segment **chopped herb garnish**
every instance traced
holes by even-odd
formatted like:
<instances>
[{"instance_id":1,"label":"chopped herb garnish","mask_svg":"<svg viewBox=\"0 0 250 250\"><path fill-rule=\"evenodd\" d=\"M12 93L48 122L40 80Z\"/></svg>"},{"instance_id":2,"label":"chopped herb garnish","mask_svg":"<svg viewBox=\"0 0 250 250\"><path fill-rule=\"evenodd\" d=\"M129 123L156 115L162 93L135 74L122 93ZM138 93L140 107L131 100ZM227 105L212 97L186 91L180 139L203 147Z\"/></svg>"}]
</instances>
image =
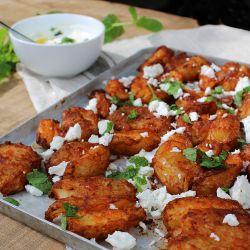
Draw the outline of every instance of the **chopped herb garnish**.
<instances>
[{"instance_id":1,"label":"chopped herb garnish","mask_svg":"<svg viewBox=\"0 0 250 250\"><path fill-rule=\"evenodd\" d=\"M67 226L67 220L65 215L62 215L61 218L60 223L61 221L61 225L60 225L63 230L66 230Z\"/></svg>"},{"instance_id":2,"label":"chopped herb garnish","mask_svg":"<svg viewBox=\"0 0 250 250\"><path fill-rule=\"evenodd\" d=\"M187 123L189 124L193 124L192 123L188 114L185 113L182 117L182 120Z\"/></svg>"},{"instance_id":3,"label":"chopped herb garnish","mask_svg":"<svg viewBox=\"0 0 250 250\"><path fill-rule=\"evenodd\" d=\"M227 187L221 187L221 188L225 193L229 194L229 188Z\"/></svg>"},{"instance_id":4,"label":"chopped herb garnish","mask_svg":"<svg viewBox=\"0 0 250 250\"><path fill-rule=\"evenodd\" d=\"M107 134L105 133L110 133L112 131L114 124L110 121L108 121L107 124L106 130L104 131L102 135Z\"/></svg>"},{"instance_id":5,"label":"chopped herb garnish","mask_svg":"<svg viewBox=\"0 0 250 250\"><path fill-rule=\"evenodd\" d=\"M214 87L216 88L211 91L213 95L214 94L222 94L224 89L223 88L222 86L216 86L218 87Z\"/></svg>"},{"instance_id":6,"label":"chopped herb garnish","mask_svg":"<svg viewBox=\"0 0 250 250\"><path fill-rule=\"evenodd\" d=\"M132 92L130 92L129 95L129 100L127 101L127 105L132 106L133 106L133 103L135 99L134 96L135 98L135 94Z\"/></svg>"},{"instance_id":7,"label":"chopped herb garnish","mask_svg":"<svg viewBox=\"0 0 250 250\"><path fill-rule=\"evenodd\" d=\"M211 96L207 96L209 97L206 97L205 102L211 102L215 100L215 97Z\"/></svg>"},{"instance_id":8,"label":"chopped herb garnish","mask_svg":"<svg viewBox=\"0 0 250 250\"><path fill-rule=\"evenodd\" d=\"M176 115L179 115L181 112L182 111L180 107L179 108L176 104L172 104L171 106L170 104L170 110L176 111Z\"/></svg>"},{"instance_id":9,"label":"chopped herb garnish","mask_svg":"<svg viewBox=\"0 0 250 250\"><path fill-rule=\"evenodd\" d=\"M64 203L63 205L65 210L66 216L67 217L75 217L77 212L79 209L79 208L68 203Z\"/></svg>"},{"instance_id":10,"label":"chopped herb garnish","mask_svg":"<svg viewBox=\"0 0 250 250\"><path fill-rule=\"evenodd\" d=\"M16 206L19 206L20 204L20 202L15 199L11 197L7 197L3 198L3 200L12 204Z\"/></svg>"},{"instance_id":11,"label":"chopped herb garnish","mask_svg":"<svg viewBox=\"0 0 250 250\"><path fill-rule=\"evenodd\" d=\"M111 104L116 104L116 105L120 103L121 101L118 97L114 96L112 96L111 101L110 99Z\"/></svg>"},{"instance_id":12,"label":"chopped herb garnish","mask_svg":"<svg viewBox=\"0 0 250 250\"><path fill-rule=\"evenodd\" d=\"M150 91L152 95L152 97L150 101L151 102L157 100L158 101L162 101L160 100L162 99L158 98L153 89L149 83L147 83L147 87L148 86Z\"/></svg>"},{"instance_id":13,"label":"chopped herb garnish","mask_svg":"<svg viewBox=\"0 0 250 250\"><path fill-rule=\"evenodd\" d=\"M234 114L235 114L235 110L231 107L228 106L228 108L224 103L224 106L222 102L217 101L217 103L216 101L217 107L225 109L227 111L229 112L227 113Z\"/></svg>"},{"instance_id":14,"label":"chopped herb garnish","mask_svg":"<svg viewBox=\"0 0 250 250\"><path fill-rule=\"evenodd\" d=\"M187 148L183 150L183 153L184 155L187 159L192 161L195 162L197 158L197 149L193 148Z\"/></svg>"},{"instance_id":15,"label":"chopped herb garnish","mask_svg":"<svg viewBox=\"0 0 250 250\"><path fill-rule=\"evenodd\" d=\"M51 182L48 179L47 175L41 172L40 172L36 169L34 169L33 172L28 173L26 177L30 185L31 185L37 188L43 192L45 194L47 194L50 190L52 186Z\"/></svg>"},{"instance_id":16,"label":"chopped herb garnish","mask_svg":"<svg viewBox=\"0 0 250 250\"><path fill-rule=\"evenodd\" d=\"M63 37L61 41L61 45L62 44L74 43L75 41L75 40L69 37Z\"/></svg>"},{"instance_id":17,"label":"chopped herb garnish","mask_svg":"<svg viewBox=\"0 0 250 250\"><path fill-rule=\"evenodd\" d=\"M142 192L142 186L145 186L147 184L147 180L145 176L135 176L134 180L135 182L136 187L138 191L138 192Z\"/></svg>"},{"instance_id":18,"label":"chopped herb garnish","mask_svg":"<svg viewBox=\"0 0 250 250\"><path fill-rule=\"evenodd\" d=\"M141 167L148 166L149 164L148 160L144 157L142 156L132 156L129 160L129 162L135 164L136 167Z\"/></svg>"},{"instance_id":19,"label":"chopped herb garnish","mask_svg":"<svg viewBox=\"0 0 250 250\"><path fill-rule=\"evenodd\" d=\"M126 170L123 172L114 172L106 177L109 177L107 178L122 179L132 179L136 176L138 172L138 168L134 167L136 166L129 165L131 166L128 166Z\"/></svg>"},{"instance_id":20,"label":"chopped herb garnish","mask_svg":"<svg viewBox=\"0 0 250 250\"><path fill-rule=\"evenodd\" d=\"M177 94L180 88L181 89L183 87L183 83L179 81L175 80L176 81L165 80L164 82L165 84L169 84L170 85L168 89L167 88L167 92L169 95L173 95L173 96Z\"/></svg>"},{"instance_id":21,"label":"chopped herb garnish","mask_svg":"<svg viewBox=\"0 0 250 250\"><path fill-rule=\"evenodd\" d=\"M134 120L138 117L138 113L137 110L132 110L127 117L127 120Z\"/></svg>"},{"instance_id":22,"label":"chopped herb garnish","mask_svg":"<svg viewBox=\"0 0 250 250\"><path fill-rule=\"evenodd\" d=\"M234 102L234 103L236 106L240 106L242 103L244 93L245 94L249 92L250 92L250 86L246 87L242 90L240 91L239 91L235 94L233 98Z\"/></svg>"}]
</instances>

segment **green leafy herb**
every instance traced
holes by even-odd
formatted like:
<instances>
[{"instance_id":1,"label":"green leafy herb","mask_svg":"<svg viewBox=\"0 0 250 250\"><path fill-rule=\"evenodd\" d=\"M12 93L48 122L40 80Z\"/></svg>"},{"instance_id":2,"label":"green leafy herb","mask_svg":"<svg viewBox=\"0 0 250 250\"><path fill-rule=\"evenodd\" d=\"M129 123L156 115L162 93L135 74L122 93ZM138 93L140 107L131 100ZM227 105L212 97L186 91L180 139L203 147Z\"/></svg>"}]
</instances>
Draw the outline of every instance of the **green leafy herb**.
<instances>
[{"instance_id":1,"label":"green leafy herb","mask_svg":"<svg viewBox=\"0 0 250 250\"><path fill-rule=\"evenodd\" d=\"M61 225L60 225L63 230L66 230L67 226L67 220L65 215L62 215L61 218L60 223L61 221Z\"/></svg>"},{"instance_id":2,"label":"green leafy herb","mask_svg":"<svg viewBox=\"0 0 250 250\"><path fill-rule=\"evenodd\" d=\"M236 106L240 106L242 103L244 93L245 94L249 92L250 92L250 86L246 87L242 90L237 92L233 97L234 103Z\"/></svg>"},{"instance_id":3,"label":"green leafy herb","mask_svg":"<svg viewBox=\"0 0 250 250\"><path fill-rule=\"evenodd\" d=\"M138 19L136 23L136 26L141 27L153 32L157 32L162 30L163 28L163 24L159 21L155 19L150 18L143 16L139 18Z\"/></svg>"},{"instance_id":4,"label":"green leafy herb","mask_svg":"<svg viewBox=\"0 0 250 250\"><path fill-rule=\"evenodd\" d=\"M135 7L131 6L130 6L128 10L129 10L129 12L131 15L133 22L134 23L136 23L138 19L138 15Z\"/></svg>"},{"instance_id":5,"label":"green leafy herb","mask_svg":"<svg viewBox=\"0 0 250 250\"><path fill-rule=\"evenodd\" d=\"M211 102L215 100L215 97L211 96L207 96L205 100L205 102Z\"/></svg>"},{"instance_id":6,"label":"green leafy herb","mask_svg":"<svg viewBox=\"0 0 250 250\"><path fill-rule=\"evenodd\" d=\"M132 179L136 176L138 172L138 168L135 168L137 167L130 165L132 166L128 166L126 170L123 172L114 172L106 177L109 177L107 178L122 179Z\"/></svg>"},{"instance_id":7,"label":"green leafy herb","mask_svg":"<svg viewBox=\"0 0 250 250\"><path fill-rule=\"evenodd\" d=\"M181 112L182 111L180 107L179 108L176 104L172 104L171 106L170 104L170 110L176 111L176 115L179 115Z\"/></svg>"},{"instance_id":8,"label":"green leafy herb","mask_svg":"<svg viewBox=\"0 0 250 250\"><path fill-rule=\"evenodd\" d=\"M199 164L203 167L208 168L219 168L224 167L224 161L227 157L228 153L224 150L222 150L221 154L219 156L215 156L209 157L205 154L207 153L202 152L201 163Z\"/></svg>"},{"instance_id":9,"label":"green leafy herb","mask_svg":"<svg viewBox=\"0 0 250 250\"><path fill-rule=\"evenodd\" d=\"M152 95L152 97L150 101L150 102L154 101L158 100L156 101L161 101L161 99L157 97L157 96L149 83L147 81L147 86L148 86L150 91Z\"/></svg>"},{"instance_id":10,"label":"green leafy herb","mask_svg":"<svg viewBox=\"0 0 250 250\"><path fill-rule=\"evenodd\" d=\"M118 105L121 101L118 97L114 96L112 96L111 101L110 99L111 104L115 104Z\"/></svg>"},{"instance_id":11,"label":"green leafy herb","mask_svg":"<svg viewBox=\"0 0 250 250\"><path fill-rule=\"evenodd\" d=\"M169 95L173 95L173 96L177 94L180 88L181 89L183 86L182 82L178 81L173 81L167 80L163 83L165 83L170 85L168 89L167 88L167 92Z\"/></svg>"},{"instance_id":12,"label":"green leafy herb","mask_svg":"<svg viewBox=\"0 0 250 250\"><path fill-rule=\"evenodd\" d=\"M222 94L223 92L223 87L221 86L216 86L218 87L214 87L216 88L211 91L213 95L214 94Z\"/></svg>"},{"instance_id":13,"label":"green leafy herb","mask_svg":"<svg viewBox=\"0 0 250 250\"><path fill-rule=\"evenodd\" d=\"M142 186L145 186L147 184L147 180L145 176L135 176L134 180L135 182L136 187L138 191L138 192L142 192Z\"/></svg>"},{"instance_id":14,"label":"green leafy herb","mask_svg":"<svg viewBox=\"0 0 250 250\"><path fill-rule=\"evenodd\" d=\"M148 166L149 164L148 160L144 157L142 156L132 156L129 160L129 162L135 164L136 167L141 167Z\"/></svg>"},{"instance_id":15,"label":"green leafy herb","mask_svg":"<svg viewBox=\"0 0 250 250\"><path fill-rule=\"evenodd\" d=\"M75 41L75 40L69 37L63 37L61 41L61 44L65 44L74 43Z\"/></svg>"},{"instance_id":16,"label":"green leafy herb","mask_svg":"<svg viewBox=\"0 0 250 250\"><path fill-rule=\"evenodd\" d=\"M133 103L135 99L134 96L135 98L135 94L132 92L130 92L129 95L129 99L127 103L127 105L132 106L133 106Z\"/></svg>"},{"instance_id":17,"label":"green leafy herb","mask_svg":"<svg viewBox=\"0 0 250 250\"><path fill-rule=\"evenodd\" d=\"M137 110L132 110L127 117L127 120L134 120L138 117L138 113Z\"/></svg>"},{"instance_id":18,"label":"green leafy herb","mask_svg":"<svg viewBox=\"0 0 250 250\"><path fill-rule=\"evenodd\" d=\"M183 153L184 155L187 159L192 161L195 162L197 158L197 149L193 148L187 148L183 150Z\"/></svg>"},{"instance_id":19,"label":"green leafy herb","mask_svg":"<svg viewBox=\"0 0 250 250\"><path fill-rule=\"evenodd\" d=\"M102 135L107 134L105 133L110 133L112 130L114 125L110 120L108 123L107 121L107 125L106 129Z\"/></svg>"},{"instance_id":20,"label":"green leafy herb","mask_svg":"<svg viewBox=\"0 0 250 250\"><path fill-rule=\"evenodd\" d=\"M227 187L221 187L221 188L225 193L229 194L229 188Z\"/></svg>"},{"instance_id":21,"label":"green leafy herb","mask_svg":"<svg viewBox=\"0 0 250 250\"><path fill-rule=\"evenodd\" d=\"M79 208L68 203L64 203L63 205L66 213L66 217L75 217L77 212L79 209Z\"/></svg>"},{"instance_id":22,"label":"green leafy herb","mask_svg":"<svg viewBox=\"0 0 250 250\"><path fill-rule=\"evenodd\" d=\"M3 198L3 200L8 202L16 206L19 206L20 204L20 202L15 199L11 197L7 197Z\"/></svg>"},{"instance_id":23,"label":"green leafy herb","mask_svg":"<svg viewBox=\"0 0 250 250\"><path fill-rule=\"evenodd\" d=\"M49 181L47 176L44 173L40 172L36 169L34 169L33 172L28 173L26 177L30 185L34 186L35 187L42 191L45 194L47 194L50 190L52 186L51 182Z\"/></svg>"},{"instance_id":24,"label":"green leafy herb","mask_svg":"<svg viewBox=\"0 0 250 250\"><path fill-rule=\"evenodd\" d=\"M235 114L235 110L233 108L228 106L227 108L227 105L221 102L217 101L217 103L216 101L217 107L222 108L229 112L231 114Z\"/></svg>"},{"instance_id":25,"label":"green leafy herb","mask_svg":"<svg viewBox=\"0 0 250 250\"><path fill-rule=\"evenodd\" d=\"M185 113L182 117L182 120L187 123L189 124L193 124L192 123L188 114Z\"/></svg>"}]
</instances>

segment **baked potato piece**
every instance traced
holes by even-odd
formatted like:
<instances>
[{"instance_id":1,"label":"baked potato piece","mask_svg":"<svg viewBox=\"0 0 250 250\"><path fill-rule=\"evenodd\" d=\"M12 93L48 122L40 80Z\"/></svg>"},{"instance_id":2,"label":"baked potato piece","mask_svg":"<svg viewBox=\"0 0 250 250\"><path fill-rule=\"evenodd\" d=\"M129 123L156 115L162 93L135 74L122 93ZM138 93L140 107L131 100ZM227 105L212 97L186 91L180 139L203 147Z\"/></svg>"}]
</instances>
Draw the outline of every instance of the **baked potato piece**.
<instances>
[{"instance_id":1,"label":"baked potato piece","mask_svg":"<svg viewBox=\"0 0 250 250\"><path fill-rule=\"evenodd\" d=\"M72 107L62 112L62 123L61 123L63 131L67 132L69 128L73 126L77 123L79 123L80 127L81 127L82 131L81 139L87 140L92 134L98 134L98 116L91 110L86 110L80 107Z\"/></svg>"},{"instance_id":2,"label":"baked potato piece","mask_svg":"<svg viewBox=\"0 0 250 250\"><path fill-rule=\"evenodd\" d=\"M83 199L88 199L94 196L96 200L107 198L112 199L125 199L133 201L137 200L135 199L136 191L133 185L128 182L129 181L123 180L117 180L100 176L94 176L96 177L76 178L64 179L55 183L54 184L49 195L51 197L56 199L60 199L70 197L79 197Z\"/></svg>"},{"instance_id":3,"label":"baked potato piece","mask_svg":"<svg viewBox=\"0 0 250 250\"><path fill-rule=\"evenodd\" d=\"M67 226L68 230L87 238L94 238L98 240L105 239L108 235L118 230L121 231L126 231L130 228L138 225L140 221L145 220L146 216L145 212L143 208L137 208L134 201L123 199L118 199L114 201L106 200L100 201L95 199L95 197L92 197L94 200L93 204L86 203L80 198L69 198L60 200L51 205L47 211L45 215L46 219L51 221L59 215L65 213L63 205L64 203L68 203L75 206L79 209L76 214L76 217L67 217ZM110 208L111 203L115 208L115 209Z\"/></svg>"},{"instance_id":4,"label":"baked potato piece","mask_svg":"<svg viewBox=\"0 0 250 250\"><path fill-rule=\"evenodd\" d=\"M109 112L110 104L111 106L109 99L106 98L106 95L104 90L95 90L91 92L90 97L91 98L96 98L97 102L96 106L98 115L103 118L106 118L108 116Z\"/></svg>"},{"instance_id":5,"label":"baked potato piece","mask_svg":"<svg viewBox=\"0 0 250 250\"><path fill-rule=\"evenodd\" d=\"M153 159L153 166L157 177L163 185L167 186L167 191L172 194L176 194L187 191L191 187L194 177L200 172L200 167L196 163L192 162L186 158L183 154L184 149L192 147L192 144L188 137L182 134L174 134L171 138L160 146L155 155ZM178 150L182 150L179 153Z\"/></svg>"},{"instance_id":6,"label":"baked potato piece","mask_svg":"<svg viewBox=\"0 0 250 250\"><path fill-rule=\"evenodd\" d=\"M147 83L147 81L149 80L144 78L142 73L140 74L138 74L131 84L131 91L135 94L135 98L141 98L141 99L143 103L148 103L152 100L153 94L152 96L152 91L153 91L155 95L159 98L164 101L168 100L169 96L167 93L159 89L157 89L153 86L150 85L150 88Z\"/></svg>"},{"instance_id":7,"label":"baked potato piece","mask_svg":"<svg viewBox=\"0 0 250 250\"><path fill-rule=\"evenodd\" d=\"M163 82L163 81L168 79L175 80L182 82L183 80L183 79L182 75L178 72L174 70L171 71L160 76L160 81Z\"/></svg>"},{"instance_id":8,"label":"baked potato piece","mask_svg":"<svg viewBox=\"0 0 250 250\"><path fill-rule=\"evenodd\" d=\"M171 72L172 71L179 66L183 65L183 64L189 60L190 60L190 57L186 54L188 53L182 52L175 54L172 58L171 56L171 60L165 64L165 68L167 72Z\"/></svg>"},{"instance_id":9,"label":"baked potato piece","mask_svg":"<svg viewBox=\"0 0 250 250\"><path fill-rule=\"evenodd\" d=\"M248 95L245 95L242 103L238 110L238 114L241 119L243 119L250 115L250 94L246 94Z\"/></svg>"},{"instance_id":10,"label":"baked potato piece","mask_svg":"<svg viewBox=\"0 0 250 250\"><path fill-rule=\"evenodd\" d=\"M110 115L109 115L108 119L114 123L115 132L116 131L126 130L124 131L133 130L146 130L152 131L156 133L161 136L165 134L171 127L170 123L171 125L172 118L163 117L163 116L159 118L155 117L148 109L147 107L138 107L124 106L115 111ZM137 115L136 119L132 119L130 120L129 121L128 116L132 111L137 113Z\"/></svg>"},{"instance_id":11,"label":"baked potato piece","mask_svg":"<svg viewBox=\"0 0 250 250\"><path fill-rule=\"evenodd\" d=\"M175 235L175 236L179 234L180 233L179 228L180 228L183 221L184 216L191 210L195 209L199 210L206 209L210 209L214 208L219 209L242 209L240 204L236 201L224 199L216 197L211 196L207 197L205 196L203 197L188 197L184 198L176 199L168 203L163 212L162 215L164 225L166 226L168 231L171 236Z\"/></svg>"},{"instance_id":12,"label":"baked potato piece","mask_svg":"<svg viewBox=\"0 0 250 250\"><path fill-rule=\"evenodd\" d=\"M250 161L250 144L246 145L245 145L243 149L240 153L241 158L245 161Z\"/></svg>"},{"instance_id":13,"label":"baked potato piece","mask_svg":"<svg viewBox=\"0 0 250 250\"><path fill-rule=\"evenodd\" d=\"M210 170L204 169L195 180L191 189L196 191L197 195L211 195L216 194L216 192L217 188L222 187L231 187L234 182L241 171L242 167L242 161L239 155L237 155L229 154L226 160L225 159L225 164L226 168L220 169L216 169Z\"/></svg>"},{"instance_id":14,"label":"baked potato piece","mask_svg":"<svg viewBox=\"0 0 250 250\"><path fill-rule=\"evenodd\" d=\"M37 153L33 151L31 147L21 144L16 144L8 142L0 145L0 191L4 196L16 193L23 190L26 183L27 185L26 174L30 172L34 169L39 169L41 166L41 160Z\"/></svg>"},{"instance_id":15,"label":"baked potato piece","mask_svg":"<svg viewBox=\"0 0 250 250\"><path fill-rule=\"evenodd\" d=\"M59 164L64 161L69 163L68 164L64 173L64 178L75 177L87 177L91 176L104 175L105 172L109 164L109 160L110 154L108 148L102 145L85 142L74 141L65 143L60 149L53 153L53 154L49 160L47 166L48 168Z\"/></svg>"},{"instance_id":16,"label":"baked potato piece","mask_svg":"<svg viewBox=\"0 0 250 250\"><path fill-rule=\"evenodd\" d=\"M54 136L64 136L64 133L61 128L60 125L59 121L51 119L43 119L39 122L36 134L36 143L46 149L50 148L50 144L52 141Z\"/></svg>"},{"instance_id":17,"label":"baked potato piece","mask_svg":"<svg viewBox=\"0 0 250 250\"><path fill-rule=\"evenodd\" d=\"M139 66L138 71L143 71L143 68L146 66L150 66L159 63L163 66L168 63L173 56L174 54L174 52L170 49L165 46L160 46L160 47L156 49L156 50L148 59L144 61L144 63Z\"/></svg>"},{"instance_id":18,"label":"baked potato piece","mask_svg":"<svg viewBox=\"0 0 250 250\"><path fill-rule=\"evenodd\" d=\"M115 79L108 81L107 85L106 85L105 89L107 93L108 94L112 97L114 96L119 98L120 100L124 101L128 99L129 98L128 91L119 80Z\"/></svg>"},{"instance_id":19,"label":"baked potato piece","mask_svg":"<svg viewBox=\"0 0 250 250\"><path fill-rule=\"evenodd\" d=\"M131 130L129 131L119 131L115 132L111 142L109 145L109 148L112 154L123 155L134 155L140 152L141 149L144 149L146 151L151 151L155 148L157 147L160 142L160 136L156 133L152 131L138 130Z\"/></svg>"}]
</instances>

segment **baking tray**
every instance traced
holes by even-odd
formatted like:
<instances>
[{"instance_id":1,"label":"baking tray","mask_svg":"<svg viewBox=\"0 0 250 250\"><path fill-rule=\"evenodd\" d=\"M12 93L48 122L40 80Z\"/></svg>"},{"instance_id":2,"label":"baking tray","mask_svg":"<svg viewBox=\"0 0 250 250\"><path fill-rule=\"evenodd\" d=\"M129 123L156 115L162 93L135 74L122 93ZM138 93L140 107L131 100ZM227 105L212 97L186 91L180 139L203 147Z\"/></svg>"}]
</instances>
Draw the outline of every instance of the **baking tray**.
<instances>
[{"instance_id":1,"label":"baking tray","mask_svg":"<svg viewBox=\"0 0 250 250\"><path fill-rule=\"evenodd\" d=\"M47 118L51 118L60 120L62 111L72 106L79 106L84 107L88 102L87 94L94 89L99 89L104 87L104 82L112 78L112 77L119 78L123 76L135 75L137 67L147 58L151 55L155 48L147 48L149 49L144 49L112 68L101 74L95 79L86 84L64 99L22 124L0 139L0 144L6 141L21 142L30 146L35 140L35 133L40 119ZM99 249L109 249L109 245L103 242L102 241L101 245L87 239L69 231L64 231L58 226L44 219L44 213L50 204L52 204L54 200L47 197L48 196L36 197L31 195L24 191L17 194L10 196L20 201L21 205L17 207L0 199L0 212L28 226L73 248L78 249L90 250ZM148 232L148 235L141 235L138 230L133 229L130 231L137 239L137 245L135 249L139 250L152 249L157 249L154 247L148 247L149 243L157 236L152 232ZM219 65L227 62L227 60L203 55L209 60ZM190 55L194 54L186 52Z\"/></svg>"}]
</instances>

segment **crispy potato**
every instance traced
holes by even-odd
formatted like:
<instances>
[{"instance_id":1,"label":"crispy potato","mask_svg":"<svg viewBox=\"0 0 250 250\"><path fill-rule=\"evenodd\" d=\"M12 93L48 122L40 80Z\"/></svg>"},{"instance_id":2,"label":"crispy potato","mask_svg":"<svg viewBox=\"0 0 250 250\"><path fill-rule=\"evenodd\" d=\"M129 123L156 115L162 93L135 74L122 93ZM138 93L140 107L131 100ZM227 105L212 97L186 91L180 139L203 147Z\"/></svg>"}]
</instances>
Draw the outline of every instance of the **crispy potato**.
<instances>
[{"instance_id":1,"label":"crispy potato","mask_svg":"<svg viewBox=\"0 0 250 250\"><path fill-rule=\"evenodd\" d=\"M240 154L240 155L244 161L250 161L250 144L246 145L245 145L243 149Z\"/></svg>"},{"instance_id":2,"label":"crispy potato","mask_svg":"<svg viewBox=\"0 0 250 250\"><path fill-rule=\"evenodd\" d=\"M200 170L199 166L195 163L190 161L184 156L182 151L183 149L192 147L192 143L187 136L180 134L174 134L171 138L160 146L155 155L153 159L153 165L156 175L162 184L166 186L169 193L173 194L177 194L188 190L191 186L194 178ZM175 147L181 150L181 152L170 152Z\"/></svg>"},{"instance_id":3,"label":"crispy potato","mask_svg":"<svg viewBox=\"0 0 250 250\"><path fill-rule=\"evenodd\" d=\"M60 129L60 124L57 120L49 119L41 119L39 123L36 134L36 143L46 149L50 148L50 144L52 141L54 136L64 136L64 134L61 128Z\"/></svg>"},{"instance_id":4,"label":"crispy potato","mask_svg":"<svg viewBox=\"0 0 250 250\"><path fill-rule=\"evenodd\" d=\"M180 81L182 82L183 80L183 76L178 72L174 70L171 71L160 76L160 80L161 82L168 79Z\"/></svg>"},{"instance_id":5,"label":"crispy potato","mask_svg":"<svg viewBox=\"0 0 250 250\"><path fill-rule=\"evenodd\" d=\"M237 177L240 173L242 168L242 161L239 155L236 155L230 154L227 158L225 162L226 169L222 169L204 170L195 180L193 184L192 189L195 190L198 195L209 195L216 194L216 192L217 188L222 187L231 187Z\"/></svg>"},{"instance_id":6,"label":"crispy potato","mask_svg":"<svg viewBox=\"0 0 250 250\"><path fill-rule=\"evenodd\" d=\"M62 129L66 132L70 127L75 125L78 122L82 130L82 134L81 139L87 140L92 134L98 134L98 116L91 110L86 110L80 107L72 107L62 112Z\"/></svg>"},{"instance_id":7,"label":"crispy potato","mask_svg":"<svg viewBox=\"0 0 250 250\"><path fill-rule=\"evenodd\" d=\"M48 162L47 168L60 164L62 161L69 162L64 174L64 178L75 177L87 177L91 176L104 175L105 172L109 164L109 160L110 154L108 148L102 145L97 144L93 144L86 142L81 142L75 141L66 143L58 150L52 155Z\"/></svg>"},{"instance_id":8,"label":"crispy potato","mask_svg":"<svg viewBox=\"0 0 250 250\"><path fill-rule=\"evenodd\" d=\"M125 155L134 155L140 152L141 148L147 151L151 151L155 148L157 147L160 142L160 136L156 133L152 131L138 130L131 130L129 131L119 131L115 132L111 142L109 145L110 150L112 154ZM148 136L144 137L142 133L148 133Z\"/></svg>"},{"instance_id":9,"label":"crispy potato","mask_svg":"<svg viewBox=\"0 0 250 250\"><path fill-rule=\"evenodd\" d=\"M75 197L79 197L84 199L88 199L94 196L96 200L107 198L112 199L112 198L121 199L127 199L133 201L135 201L136 190L135 190L134 186L125 180L117 180L103 177L99 176L94 177L78 178L74 178L66 179L56 182L53 186L49 195L51 197L58 199L66 198L71 196Z\"/></svg>"},{"instance_id":10,"label":"crispy potato","mask_svg":"<svg viewBox=\"0 0 250 250\"><path fill-rule=\"evenodd\" d=\"M146 60L145 61L142 65L139 66L138 71L143 71L143 67L153 65L159 63L163 66L168 63L173 56L174 54L174 52L170 49L165 46L160 46L162 47L157 48L155 52Z\"/></svg>"},{"instance_id":11,"label":"crispy potato","mask_svg":"<svg viewBox=\"0 0 250 250\"><path fill-rule=\"evenodd\" d=\"M95 90L91 92L90 97L91 98L96 98L97 100L97 104L96 106L98 114L100 117L105 118L108 116L109 112L110 105L111 105L109 100L106 98L105 91L103 90Z\"/></svg>"},{"instance_id":12,"label":"crispy potato","mask_svg":"<svg viewBox=\"0 0 250 250\"><path fill-rule=\"evenodd\" d=\"M27 182L26 178L26 174L30 172L34 169L39 169L41 165L41 160L37 153L33 151L31 147L21 144L16 144L7 142L0 145L0 191L3 195L7 195L16 193L23 190L25 185Z\"/></svg>"},{"instance_id":13,"label":"crispy potato","mask_svg":"<svg viewBox=\"0 0 250 250\"><path fill-rule=\"evenodd\" d=\"M45 215L45 219L52 221L61 214L66 212L65 211L62 204L67 203L76 206L80 209L77 212L76 217L67 217L67 226L69 230L82 236L88 238L94 238L98 240L105 239L108 235L118 230L121 231L126 231L130 228L138 225L140 221L145 220L146 216L145 211L141 208L137 208L134 201L130 201L125 199L118 199L113 201L108 199L106 200L96 200L94 196L91 203L88 199L84 201L82 198L68 198L57 201L49 207ZM109 204L113 204L117 209L111 209Z\"/></svg>"},{"instance_id":14,"label":"crispy potato","mask_svg":"<svg viewBox=\"0 0 250 250\"><path fill-rule=\"evenodd\" d=\"M149 103L153 97L152 92L153 91L156 96L162 100L165 101L169 99L169 95L165 92L159 89L157 89L153 86L149 85L151 86L151 90L147 83L148 79L145 79L142 74L138 74L131 84L131 91L135 94L135 98L141 98L141 99L143 103Z\"/></svg>"},{"instance_id":15,"label":"crispy potato","mask_svg":"<svg viewBox=\"0 0 250 250\"><path fill-rule=\"evenodd\" d=\"M186 54L188 53L183 52L181 52L174 55L174 56L170 58L170 62L169 60L165 65L165 67L166 71L170 72L174 70L176 68L182 65L186 62L190 60L190 57Z\"/></svg>"},{"instance_id":16,"label":"crispy potato","mask_svg":"<svg viewBox=\"0 0 250 250\"><path fill-rule=\"evenodd\" d=\"M171 118L163 117L158 118L153 115L146 107L137 107L125 106L120 108L111 114L108 118L110 120L114 123L116 132L117 131L126 130L126 131L131 130L146 130L152 131L156 133L161 136L163 135L170 129L171 125ZM138 116L136 119L132 120L127 119L128 115L134 110L137 112Z\"/></svg>"},{"instance_id":17,"label":"crispy potato","mask_svg":"<svg viewBox=\"0 0 250 250\"><path fill-rule=\"evenodd\" d=\"M235 201L231 200L223 199L216 197L211 197L213 196L208 197L204 196L205 197L191 197L176 199L175 200L168 203L164 210L162 214L163 221L170 235L175 235L179 234L179 229L183 221L184 216L191 210L195 209L199 210L206 209L210 209L214 208L219 209L241 209L241 207L239 203Z\"/></svg>"},{"instance_id":18,"label":"crispy potato","mask_svg":"<svg viewBox=\"0 0 250 250\"><path fill-rule=\"evenodd\" d=\"M244 98L242 104L239 108L239 110L238 114L241 119L243 119L250 115L250 94L246 94Z\"/></svg>"},{"instance_id":19,"label":"crispy potato","mask_svg":"<svg viewBox=\"0 0 250 250\"><path fill-rule=\"evenodd\" d=\"M117 97L121 100L124 101L128 99L129 97L127 90L119 80L115 79L109 81L108 82L105 88L106 92L111 96L113 96Z\"/></svg>"}]
</instances>

